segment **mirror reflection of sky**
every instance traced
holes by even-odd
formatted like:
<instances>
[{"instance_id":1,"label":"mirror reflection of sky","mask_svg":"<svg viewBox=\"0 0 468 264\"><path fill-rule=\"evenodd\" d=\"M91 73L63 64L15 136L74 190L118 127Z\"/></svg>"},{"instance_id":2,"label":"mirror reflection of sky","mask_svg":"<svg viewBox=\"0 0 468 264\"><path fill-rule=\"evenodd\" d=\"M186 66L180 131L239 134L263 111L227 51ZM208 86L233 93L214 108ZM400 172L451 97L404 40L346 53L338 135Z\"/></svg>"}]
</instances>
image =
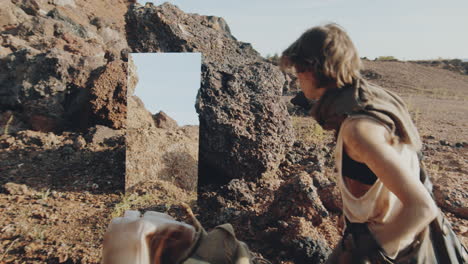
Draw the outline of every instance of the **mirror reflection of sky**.
<instances>
[{"instance_id":1,"label":"mirror reflection of sky","mask_svg":"<svg viewBox=\"0 0 468 264\"><path fill-rule=\"evenodd\" d=\"M201 53L132 53L133 60L137 68L137 73L139 80L135 90L135 95L139 97L144 103L146 108L153 114L163 111L178 122L179 125L198 125L199 121L195 109L195 101L198 90L200 86L201 62Z\"/></svg>"}]
</instances>

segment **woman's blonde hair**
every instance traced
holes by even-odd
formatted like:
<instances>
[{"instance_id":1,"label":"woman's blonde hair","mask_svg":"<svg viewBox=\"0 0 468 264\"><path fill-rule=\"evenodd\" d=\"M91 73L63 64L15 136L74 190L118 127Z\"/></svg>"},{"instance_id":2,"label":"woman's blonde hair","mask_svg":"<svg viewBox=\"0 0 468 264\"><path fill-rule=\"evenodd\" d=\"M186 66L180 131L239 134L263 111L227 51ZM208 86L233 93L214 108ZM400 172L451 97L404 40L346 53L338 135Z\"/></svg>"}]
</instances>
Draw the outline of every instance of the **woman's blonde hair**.
<instances>
[{"instance_id":1,"label":"woman's blonde hair","mask_svg":"<svg viewBox=\"0 0 468 264\"><path fill-rule=\"evenodd\" d=\"M330 85L335 85L339 88L349 84L353 84L356 80L360 78L361 61L358 55L356 48L347 34L339 25L333 23L322 26L313 27L305 32L283 52L280 61L280 65L283 69L293 67L299 72L304 72L311 71L315 73L320 86L324 87Z\"/></svg>"}]
</instances>

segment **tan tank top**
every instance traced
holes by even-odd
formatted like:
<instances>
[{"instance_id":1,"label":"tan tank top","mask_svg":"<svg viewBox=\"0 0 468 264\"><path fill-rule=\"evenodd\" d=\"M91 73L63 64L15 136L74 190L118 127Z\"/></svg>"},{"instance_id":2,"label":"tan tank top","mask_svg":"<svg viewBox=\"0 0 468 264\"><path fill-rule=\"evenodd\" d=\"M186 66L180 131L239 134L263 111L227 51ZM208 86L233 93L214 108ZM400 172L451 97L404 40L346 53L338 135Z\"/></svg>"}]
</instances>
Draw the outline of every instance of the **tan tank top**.
<instances>
[{"instance_id":1,"label":"tan tank top","mask_svg":"<svg viewBox=\"0 0 468 264\"><path fill-rule=\"evenodd\" d=\"M385 229L386 224L398 215L402 207L401 201L389 190L382 183L379 178L363 196L359 197L355 197L347 188L344 181L341 168L342 166L343 140L340 132L337 141L335 155L335 160L337 171L337 181L341 192L343 203L343 212L350 222L355 223L367 223L370 230L373 234L377 234ZM407 144L402 144L399 152L402 157L401 159L404 163L400 166L408 166L411 170L412 174L419 180L419 162L416 151L412 150ZM403 240L390 244L383 245L378 241L385 252L390 258L395 258L399 251L409 245L414 239L416 234L410 234ZM347 118L342 125L352 119L359 118L369 118L380 123L377 119L364 115L355 115Z\"/></svg>"}]
</instances>

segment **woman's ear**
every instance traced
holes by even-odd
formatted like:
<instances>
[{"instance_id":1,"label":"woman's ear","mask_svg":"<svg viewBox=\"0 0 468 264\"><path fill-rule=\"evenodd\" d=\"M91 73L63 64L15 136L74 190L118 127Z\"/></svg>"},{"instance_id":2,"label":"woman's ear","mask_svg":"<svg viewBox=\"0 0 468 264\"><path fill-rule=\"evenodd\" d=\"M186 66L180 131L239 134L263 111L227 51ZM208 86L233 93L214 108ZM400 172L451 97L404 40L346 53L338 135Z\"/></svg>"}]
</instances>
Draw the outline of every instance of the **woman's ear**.
<instances>
[{"instance_id":1,"label":"woman's ear","mask_svg":"<svg viewBox=\"0 0 468 264\"><path fill-rule=\"evenodd\" d=\"M166 227L162 228L155 232L147 235L147 242L150 254L150 264L167 264L178 263L182 260L180 258L187 255L192 248L192 244L196 242L194 230L183 225L167 225Z\"/></svg>"}]
</instances>

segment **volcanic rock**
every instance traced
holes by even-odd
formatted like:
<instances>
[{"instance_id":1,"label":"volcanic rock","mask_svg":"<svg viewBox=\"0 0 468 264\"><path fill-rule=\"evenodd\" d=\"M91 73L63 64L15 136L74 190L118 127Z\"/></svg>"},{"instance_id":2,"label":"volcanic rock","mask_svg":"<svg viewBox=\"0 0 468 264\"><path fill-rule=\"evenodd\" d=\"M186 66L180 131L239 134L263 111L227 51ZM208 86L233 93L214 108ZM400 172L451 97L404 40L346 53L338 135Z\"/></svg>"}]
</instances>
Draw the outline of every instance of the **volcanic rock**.
<instances>
[{"instance_id":1,"label":"volcanic rock","mask_svg":"<svg viewBox=\"0 0 468 264\"><path fill-rule=\"evenodd\" d=\"M285 80L286 80L284 85L283 88L283 95L294 95L302 90L299 88L298 80L296 75L290 72L284 72Z\"/></svg>"},{"instance_id":2,"label":"volcanic rock","mask_svg":"<svg viewBox=\"0 0 468 264\"><path fill-rule=\"evenodd\" d=\"M468 219L468 195L466 191L467 181L465 176L458 174L448 173L443 176L438 178L434 183L433 191L435 199L438 205L444 209L455 214L456 215L465 219Z\"/></svg>"},{"instance_id":3,"label":"volcanic rock","mask_svg":"<svg viewBox=\"0 0 468 264\"><path fill-rule=\"evenodd\" d=\"M112 61L106 65L94 80L91 85L90 93L91 119L91 124L99 124L108 126L117 129L125 128L127 113L127 63L120 61Z\"/></svg>"},{"instance_id":4,"label":"volcanic rock","mask_svg":"<svg viewBox=\"0 0 468 264\"><path fill-rule=\"evenodd\" d=\"M47 116L41 115L37 115L33 114L30 118L29 124L30 123L32 129L36 131L47 132L53 132L57 130L58 126L57 121L54 119Z\"/></svg>"},{"instance_id":5,"label":"volcanic rock","mask_svg":"<svg viewBox=\"0 0 468 264\"><path fill-rule=\"evenodd\" d=\"M138 79L136 66L133 61L132 56L128 56L127 71L128 71L127 76L127 118L126 129L139 129L137 128L145 129L151 129L155 127L155 125L152 114L145 108L143 101L134 94Z\"/></svg>"},{"instance_id":6,"label":"volcanic rock","mask_svg":"<svg viewBox=\"0 0 468 264\"><path fill-rule=\"evenodd\" d=\"M227 222L234 225L240 238L245 241L250 241L249 245L258 250L268 257L276 258L281 256L296 263L323 263L329 254L333 245L337 242L338 230L327 209L323 206L318 190L314 183L315 179L304 172L291 176L288 180L279 182L279 186L265 184L273 181L264 179L265 183L247 181L243 179L233 179L227 184L218 189L203 192L199 204L200 208L212 214L199 214L204 223L208 226L215 226ZM266 241L276 241L270 243Z\"/></svg>"},{"instance_id":7,"label":"volcanic rock","mask_svg":"<svg viewBox=\"0 0 468 264\"><path fill-rule=\"evenodd\" d=\"M233 200L237 201L242 205L247 205L252 206L255 204L255 200L254 193L252 190L254 185L250 182L246 182L245 180L241 179L232 179L227 185L223 186L226 192L226 196L229 200Z\"/></svg>"},{"instance_id":8,"label":"volcanic rock","mask_svg":"<svg viewBox=\"0 0 468 264\"><path fill-rule=\"evenodd\" d=\"M335 182L330 181L326 179L326 183L321 185L321 187L318 187L317 190L319 196L322 203L327 210L331 212L341 212L342 210L342 200L340 192ZM313 176L318 175L322 176L319 178L324 178L322 174L318 173L314 173ZM314 185L317 181L317 177L314 177Z\"/></svg>"},{"instance_id":9,"label":"volcanic rock","mask_svg":"<svg viewBox=\"0 0 468 264\"><path fill-rule=\"evenodd\" d=\"M276 216L277 219L281 219L285 217L296 216L300 216L304 217L315 225L319 225L324 217L328 216L328 212L322 203L318 194L317 189L313 184L312 178L305 172L293 177L282 185L279 190L275 193L276 197L271 207L272 209L272 214Z\"/></svg>"},{"instance_id":10,"label":"volcanic rock","mask_svg":"<svg viewBox=\"0 0 468 264\"><path fill-rule=\"evenodd\" d=\"M128 61L127 68L127 96L133 96L137 85L139 80L137 73L137 68L133 60L132 56L128 54L128 51L123 51L125 55L126 59L127 63Z\"/></svg>"},{"instance_id":11,"label":"volcanic rock","mask_svg":"<svg viewBox=\"0 0 468 264\"><path fill-rule=\"evenodd\" d=\"M202 84L196 106L200 121L200 163L199 170L200 184L221 183L233 178L246 178L252 180L257 178L263 173L274 170L284 158L286 152L292 143L293 133L286 107L281 100L281 88L284 81L283 77L276 67L270 64L259 62L238 66L232 66L228 69L216 70L216 65L211 63L202 67Z\"/></svg>"},{"instance_id":12,"label":"volcanic rock","mask_svg":"<svg viewBox=\"0 0 468 264\"><path fill-rule=\"evenodd\" d=\"M18 8L12 2L8 1L4 1L3 3L2 1L2 7L0 10L0 27L5 28L11 28L16 26L27 18L27 14L22 9Z\"/></svg>"},{"instance_id":13,"label":"volcanic rock","mask_svg":"<svg viewBox=\"0 0 468 264\"><path fill-rule=\"evenodd\" d=\"M286 243L290 248L291 253L292 251L294 261L297 263L325 263L326 260L331 252L331 249L324 244L322 240L315 240L310 237L300 237L298 238Z\"/></svg>"},{"instance_id":14,"label":"volcanic rock","mask_svg":"<svg viewBox=\"0 0 468 264\"><path fill-rule=\"evenodd\" d=\"M128 114L127 119L127 129L136 129L140 128L149 129L156 127L154 122L153 117L150 112L146 109L144 104L142 100L136 96L132 95L127 98L127 110Z\"/></svg>"},{"instance_id":15,"label":"volcanic rock","mask_svg":"<svg viewBox=\"0 0 468 264\"><path fill-rule=\"evenodd\" d=\"M227 183L230 179L237 178L257 179L263 173L276 169L293 140L292 128L286 108L280 98L285 81L284 76L277 67L263 59L248 43L239 42L231 35L227 26L221 18L208 17L195 14L187 14L171 4L166 3L159 6L150 5L143 7L137 4L132 6L127 14L127 32L130 46L134 52L199 52L203 53L201 86L196 104L200 122L199 185Z\"/></svg>"},{"instance_id":16,"label":"volcanic rock","mask_svg":"<svg viewBox=\"0 0 468 264\"><path fill-rule=\"evenodd\" d=\"M105 65L112 59L121 59L121 50L128 49L125 37L123 12L127 9L127 3L115 0L97 2L91 6L80 0L57 0L53 1L33 0L7 0L2 2L0 13L0 29L2 36L0 43L0 109L13 111L16 118L23 121L25 125L22 129L59 132L64 130L80 128L84 130L95 124L89 123L86 110L89 106L89 79L92 72ZM92 23L99 16L101 22L99 28Z\"/></svg>"}]
</instances>

